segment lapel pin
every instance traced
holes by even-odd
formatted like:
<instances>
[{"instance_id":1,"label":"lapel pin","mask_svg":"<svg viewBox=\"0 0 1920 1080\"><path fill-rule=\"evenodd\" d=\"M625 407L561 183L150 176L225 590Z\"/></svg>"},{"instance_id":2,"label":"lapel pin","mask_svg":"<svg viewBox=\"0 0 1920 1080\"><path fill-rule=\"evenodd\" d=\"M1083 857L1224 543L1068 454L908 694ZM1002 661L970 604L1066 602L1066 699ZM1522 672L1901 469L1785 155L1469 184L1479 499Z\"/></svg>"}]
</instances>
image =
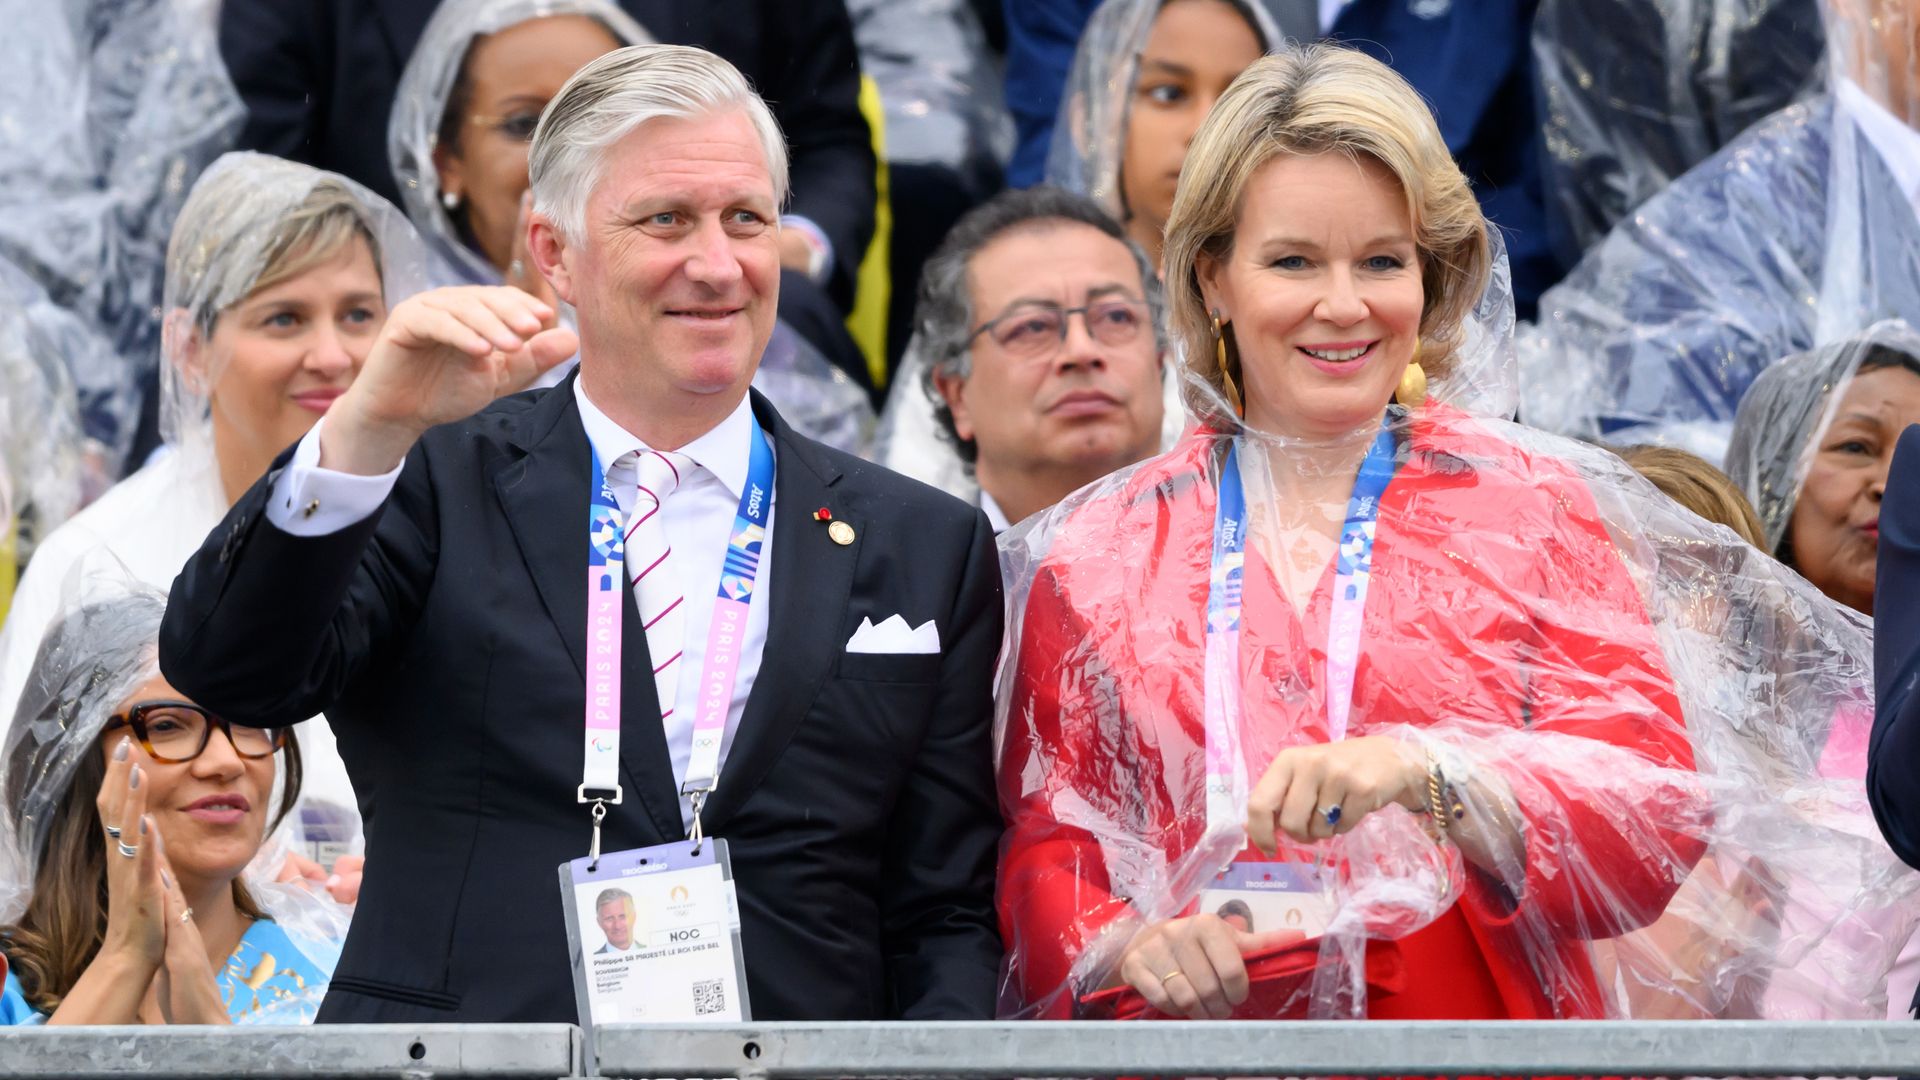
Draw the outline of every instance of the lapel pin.
<instances>
[{"instance_id":1,"label":"lapel pin","mask_svg":"<svg viewBox=\"0 0 1920 1080\"><path fill-rule=\"evenodd\" d=\"M836 543L842 546L851 545L855 539L855 529L844 521L836 521L831 522L828 530L830 538Z\"/></svg>"},{"instance_id":2,"label":"lapel pin","mask_svg":"<svg viewBox=\"0 0 1920 1080\"><path fill-rule=\"evenodd\" d=\"M826 522L832 520L832 513L829 508L823 506L813 512L813 519L817 521Z\"/></svg>"}]
</instances>

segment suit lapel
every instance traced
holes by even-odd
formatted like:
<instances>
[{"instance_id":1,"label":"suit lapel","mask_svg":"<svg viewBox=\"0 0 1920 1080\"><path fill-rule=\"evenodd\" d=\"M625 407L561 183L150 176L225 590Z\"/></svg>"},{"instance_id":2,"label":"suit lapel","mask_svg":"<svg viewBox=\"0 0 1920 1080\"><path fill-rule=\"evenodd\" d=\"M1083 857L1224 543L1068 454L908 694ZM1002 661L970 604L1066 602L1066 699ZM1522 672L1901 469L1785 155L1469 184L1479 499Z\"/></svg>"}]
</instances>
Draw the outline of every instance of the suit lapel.
<instances>
[{"instance_id":1,"label":"suit lapel","mask_svg":"<svg viewBox=\"0 0 1920 1080\"><path fill-rule=\"evenodd\" d=\"M770 605L767 637L758 674L714 794L702 817L708 832L718 832L764 778L811 707L842 646L836 631L844 624L861 537L848 547L832 542L828 530L810 517L818 507L826 507L838 518L854 517L852 509L831 490L841 474L831 461L793 433L757 391L753 395L756 417L773 438L777 456L776 505L770 574L763 584Z\"/></svg>"},{"instance_id":2,"label":"suit lapel","mask_svg":"<svg viewBox=\"0 0 1920 1080\"><path fill-rule=\"evenodd\" d=\"M584 691L586 618L583 571L586 557L585 522L591 467L589 448L570 378L547 392L525 415L512 440L526 455L500 472L495 480L496 493L534 583L574 665L573 675ZM658 836L654 843L682 835L675 787L645 638L629 587L623 603L621 760L625 798L638 798ZM581 716L539 719L578 726L584 722Z\"/></svg>"}]
</instances>

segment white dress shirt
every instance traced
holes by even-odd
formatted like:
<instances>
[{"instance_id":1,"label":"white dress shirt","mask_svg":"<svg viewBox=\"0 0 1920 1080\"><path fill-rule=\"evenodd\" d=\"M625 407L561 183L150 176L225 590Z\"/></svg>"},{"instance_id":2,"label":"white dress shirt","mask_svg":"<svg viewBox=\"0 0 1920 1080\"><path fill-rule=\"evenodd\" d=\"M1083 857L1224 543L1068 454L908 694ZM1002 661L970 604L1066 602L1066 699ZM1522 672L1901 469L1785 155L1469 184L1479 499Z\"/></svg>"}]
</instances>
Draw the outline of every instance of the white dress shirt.
<instances>
[{"instance_id":1,"label":"white dress shirt","mask_svg":"<svg viewBox=\"0 0 1920 1080\"><path fill-rule=\"evenodd\" d=\"M979 490L979 506L989 521L992 531L997 535L1007 530L1011 525L1006 515L995 499L984 489Z\"/></svg>"},{"instance_id":2,"label":"white dress shirt","mask_svg":"<svg viewBox=\"0 0 1920 1080\"><path fill-rule=\"evenodd\" d=\"M701 466L687 475L662 507L663 523L685 591L683 671L689 675L703 671L708 631L728 543L749 469L750 439L760 437L749 399L743 398L734 411L712 430L677 450ZM358 522L379 509L396 482L403 466L379 477L363 477L321 468L318 464L320 424L299 445L288 467L278 477L266 511L270 521L283 531L302 536L325 535ZM776 500L771 507L720 757L722 770L735 738L744 708L760 667L767 634ZM629 451L648 449L645 443L612 420L589 399L579 379L572 385L588 440L604 467ZM682 677L674 708L663 724L677 788L687 772L700 678ZM635 493L630 485L613 493L625 513L631 506ZM681 797L682 824L692 825L690 800ZM584 530L587 506L581 503L579 527ZM649 674L628 672L626 681Z\"/></svg>"},{"instance_id":3,"label":"white dress shirt","mask_svg":"<svg viewBox=\"0 0 1920 1080\"><path fill-rule=\"evenodd\" d=\"M1920 214L1920 133L1902 121L1851 79L1842 76L1836 80L1836 97L1839 105L1853 121L1888 168L1908 204Z\"/></svg>"}]
</instances>

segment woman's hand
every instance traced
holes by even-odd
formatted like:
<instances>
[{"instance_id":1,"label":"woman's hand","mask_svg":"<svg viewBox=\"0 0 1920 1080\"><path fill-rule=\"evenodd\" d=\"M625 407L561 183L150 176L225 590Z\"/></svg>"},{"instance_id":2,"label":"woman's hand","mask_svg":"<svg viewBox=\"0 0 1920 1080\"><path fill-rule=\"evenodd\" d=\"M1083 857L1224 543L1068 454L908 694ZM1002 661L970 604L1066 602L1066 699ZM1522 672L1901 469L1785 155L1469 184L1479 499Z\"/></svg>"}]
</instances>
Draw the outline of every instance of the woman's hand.
<instances>
[{"instance_id":1,"label":"woman's hand","mask_svg":"<svg viewBox=\"0 0 1920 1080\"><path fill-rule=\"evenodd\" d=\"M154 836L165 892L167 934L162 964L155 976L152 991L161 1018L168 1024L230 1024L231 1020L209 961L206 946L178 884L165 863L164 845L156 832Z\"/></svg>"},{"instance_id":2,"label":"woman's hand","mask_svg":"<svg viewBox=\"0 0 1920 1080\"><path fill-rule=\"evenodd\" d=\"M1296 930L1254 934L1238 930L1216 915L1206 914L1154 923L1139 932L1128 945L1118 974L1160 1012L1195 1019L1225 1019L1249 997L1250 985L1243 955L1301 936Z\"/></svg>"},{"instance_id":3,"label":"woman's hand","mask_svg":"<svg viewBox=\"0 0 1920 1080\"><path fill-rule=\"evenodd\" d=\"M363 877L365 857L356 855L342 855L335 861L333 872L326 880L325 888L335 901L350 905L356 903Z\"/></svg>"},{"instance_id":4,"label":"woman's hand","mask_svg":"<svg viewBox=\"0 0 1920 1080\"><path fill-rule=\"evenodd\" d=\"M1277 854L1279 832L1296 842L1309 843L1349 831L1368 815L1394 802L1416 812L1424 807L1426 765L1418 751L1392 738L1370 736L1323 744L1290 748L1278 754L1249 794L1247 830L1251 844L1271 858Z\"/></svg>"},{"instance_id":5,"label":"woman's hand","mask_svg":"<svg viewBox=\"0 0 1920 1080\"><path fill-rule=\"evenodd\" d=\"M53 1025L124 1024L136 1022L142 998L164 956L167 941L165 888L161 880L157 846L158 831L146 810L147 783L133 758L131 740L123 737L113 753L96 802L100 825L108 831L104 837L108 899L107 924L100 949L48 1021ZM122 843L135 852L132 856L121 854Z\"/></svg>"},{"instance_id":6,"label":"woman's hand","mask_svg":"<svg viewBox=\"0 0 1920 1080\"><path fill-rule=\"evenodd\" d=\"M319 885L327 880L328 874L326 868L296 851L288 851L274 880L280 884L308 882Z\"/></svg>"},{"instance_id":7,"label":"woman's hand","mask_svg":"<svg viewBox=\"0 0 1920 1080\"><path fill-rule=\"evenodd\" d=\"M142 771L133 758L131 739L123 738L113 753L96 802L99 818L108 835L104 836L109 915L100 953L152 969L160 963L166 942L165 901L155 841L158 834L146 812L147 790ZM136 851L132 858L123 853L123 845Z\"/></svg>"}]
</instances>

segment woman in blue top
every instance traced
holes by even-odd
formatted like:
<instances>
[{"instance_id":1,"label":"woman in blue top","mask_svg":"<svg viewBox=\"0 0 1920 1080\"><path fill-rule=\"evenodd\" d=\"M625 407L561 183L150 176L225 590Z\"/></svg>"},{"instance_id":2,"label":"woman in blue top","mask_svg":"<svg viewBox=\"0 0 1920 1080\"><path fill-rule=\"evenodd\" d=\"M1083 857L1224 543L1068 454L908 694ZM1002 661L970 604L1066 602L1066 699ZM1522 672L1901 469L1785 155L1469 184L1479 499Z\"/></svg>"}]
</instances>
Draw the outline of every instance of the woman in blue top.
<instances>
[{"instance_id":1,"label":"woman in blue top","mask_svg":"<svg viewBox=\"0 0 1920 1080\"><path fill-rule=\"evenodd\" d=\"M56 624L41 644L5 753L5 848L0 859L0 967L5 968L0 1024L74 1024L299 1022L312 1019L338 950L299 925L275 923L254 891L241 877L266 836L299 794L298 746L284 732L230 723L185 700L157 673L155 641L165 602L156 595L133 594L87 603ZM275 800L276 773L285 784Z\"/></svg>"}]
</instances>

